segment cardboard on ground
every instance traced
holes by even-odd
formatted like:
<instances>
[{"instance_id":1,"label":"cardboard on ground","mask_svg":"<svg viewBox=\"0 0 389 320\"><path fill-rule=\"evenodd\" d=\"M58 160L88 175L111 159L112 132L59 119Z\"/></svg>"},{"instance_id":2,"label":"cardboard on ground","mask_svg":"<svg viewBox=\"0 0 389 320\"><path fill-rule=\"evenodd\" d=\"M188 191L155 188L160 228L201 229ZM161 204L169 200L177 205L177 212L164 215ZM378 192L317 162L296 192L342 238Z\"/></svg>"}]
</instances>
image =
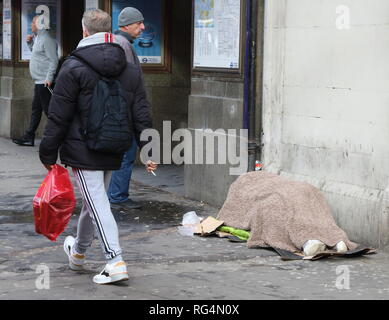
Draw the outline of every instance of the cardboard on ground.
<instances>
[{"instance_id":1,"label":"cardboard on ground","mask_svg":"<svg viewBox=\"0 0 389 320\"><path fill-rule=\"evenodd\" d=\"M218 220L211 216L209 216L200 223L196 225L195 231L194 233L202 236L206 236L211 234L215 232L220 226L224 224L224 221L222 221Z\"/></svg>"}]
</instances>

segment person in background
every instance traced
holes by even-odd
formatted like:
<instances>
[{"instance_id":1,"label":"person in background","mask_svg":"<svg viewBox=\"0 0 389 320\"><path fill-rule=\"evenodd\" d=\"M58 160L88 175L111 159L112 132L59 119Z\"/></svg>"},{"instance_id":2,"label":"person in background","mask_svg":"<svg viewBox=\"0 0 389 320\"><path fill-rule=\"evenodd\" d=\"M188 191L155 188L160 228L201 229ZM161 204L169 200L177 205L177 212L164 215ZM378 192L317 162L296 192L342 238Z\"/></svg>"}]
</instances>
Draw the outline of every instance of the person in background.
<instances>
[{"instance_id":1,"label":"person in background","mask_svg":"<svg viewBox=\"0 0 389 320\"><path fill-rule=\"evenodd\" d=\"M29 127L23 136L17 139L13 139L13 142L22 146L34 146L35 134L41 120L42 114L42 110L47 117L51 94L50 90L53 84L54 77L56 72L59 59L57 50L58 48L56 40L51 37L49 31L39 24L40 16L38 15L33 18L31 25L32 35L28 35L26 40L29 48L32 52L29 67L31 76L35 84L34 91L34 95L32 105L32 112Z\"/></svg>"},{"instance_id":2,"label":"person in background","mask_svg":"<svg viewBox=\"0 0 389 320\"><path fill-rule=\"evenodd\" d=\"M130 209L138 209L142 207L141 204L129 198L129 190L133 167L136 158L138 146L135 141L134 141L131 147L124 155L120 169L113 172L108 191L108 195L110 202L113 206L123 206ZM131 7L126 7L119 13L118 21L119 29L114 32L115 41L121 45L125 52L127 62L134 64L140 68L140 63L136 52L133 46L134 40L141 35L145 28L144 23L144 18L141 12L135 8ZM143 74L142 76L142 83L143 81Z\"/></svg>"}]
</instances>

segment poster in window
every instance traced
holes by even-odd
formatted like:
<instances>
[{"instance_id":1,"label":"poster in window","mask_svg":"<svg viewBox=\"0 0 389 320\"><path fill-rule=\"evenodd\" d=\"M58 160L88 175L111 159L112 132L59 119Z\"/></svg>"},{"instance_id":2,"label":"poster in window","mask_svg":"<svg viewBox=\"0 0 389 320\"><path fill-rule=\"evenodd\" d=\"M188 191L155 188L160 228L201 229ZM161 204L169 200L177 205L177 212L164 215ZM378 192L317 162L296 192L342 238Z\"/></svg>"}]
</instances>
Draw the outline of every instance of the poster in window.
<instances>
[{"instance_id":1,"label":"poster in window","mask_svg":"<svg viewBox=\"0 0 389 320\"><path fill-rule=\"evenodd\" d=\"M62 55L61 44L61 0L22 0L21 7L21 60L30 60L31 56L31 51L27 43L27 35L32 35L31 25L32 21L35 16L40 15L40 24L49 31L50 35L57 41L58 47L58 55Z\"/></svg>"},{"instance_id":2,"label":"poster in window","mask_svg":"<svg viewBox=\"0 0 389 320\"><path fill-rule=\"evenodd\" d=\"M3 5L3 59L6 60L11 60L12 58L12 11L11 0L4 0Z\"/></svg>"},{"instance_id":3,"label":"poster in window","mask_svg":"<svg viewBox=\"0 0 389 320\"><path fill-rule=\"evenodd\" d=\"M139 10L143 14L145 21L144 19L145 30L133 43L135 49L142 64L162 64L164 59L164 26L163 22L164 10L164 0L112 0L112 27L113 31L118 30L118 17L122 9L126 7L133 7Z\"/></svg>"},{"instance_id":4,"label":"poster in window","mask_svg":"<svg viewBox=\"0 0 389 320\"><path fill-rule=\"evenodd\" d=\"M85 11L99 9L99 0L85 0Z\"/></svg>"},{"instance_id":5,"label":"poster in window","mask_svg":"<svg viewBox=\"0 0 389 320\"><path fill-rule=\"evenodd\" d=\"M209 68L236 69L240 68L241 9L241 0L194 0L194 29L193 68Z\"/></svg>"},{"instance_id":6,"label":"poster in window","mask_svg":"<svg viewBox=\"0 0 389 320\"><path fill-rule=\"evenodd\" d=\"M4 58L3 57L3 1L1 0L0 3L0 35L0 59Z\"/></svg>"}]
</instances>

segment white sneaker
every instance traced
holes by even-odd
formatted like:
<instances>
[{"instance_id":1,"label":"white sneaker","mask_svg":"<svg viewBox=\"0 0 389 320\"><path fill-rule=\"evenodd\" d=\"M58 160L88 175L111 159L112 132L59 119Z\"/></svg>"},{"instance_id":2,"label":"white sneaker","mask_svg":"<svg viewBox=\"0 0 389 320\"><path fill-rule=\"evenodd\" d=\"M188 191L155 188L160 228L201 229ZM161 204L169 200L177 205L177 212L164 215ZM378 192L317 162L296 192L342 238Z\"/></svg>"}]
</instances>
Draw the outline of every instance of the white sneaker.
<instances>
[{"instance_id":1,"label":"white sneaker","mask_svg":"<svg viewBox=\"0 0 389 320\"><path fill-rule=\"evenodd\" d=\"M305 257L306 256L313 256L320 252L325 250L326 249L326 245L322 242L318 240L309 240L304 244L303 249Z\"/></svg>"},{"instance_id":2,"label":"white sneaker","mask_svg":"<svg viewBox=\"0 0 389 320\"><path fill-rule=\"evenodd\" d=\"M67 236L64 242L64 250L67 255L68 255L69 261L69 266L71 270L75 271L79 271L83 270L83 266L85 262L85 255L74 253L72 253L72 249L75 243L75 238L71 236Z\"/></svg>"},{"instance_id":3,"label":"white sneaker","mask_svg":"<svg viewBox=\"0 0 389 320\"><path fill-rule=\"evenodd\" d=\"M118 261L120 262L109 264L107 264L101 273L95 276L94 275L93 282L94 282L98 284L107 284L114 283L122 281L125 281L129 279L126 265L124 261Z\"/></svg>"},{"instance_id":4,"label":"white sneaker","mask_svg":"<svg viewBox=\"0 0 389 320\"><path fill-rule=\"evenodd\" d=\"M335 247L336 251L339 253L343 253L348 251L348 249L345 243L343 242L345 241L341 241L337 243Z\"/></svg>"}]
</instances>

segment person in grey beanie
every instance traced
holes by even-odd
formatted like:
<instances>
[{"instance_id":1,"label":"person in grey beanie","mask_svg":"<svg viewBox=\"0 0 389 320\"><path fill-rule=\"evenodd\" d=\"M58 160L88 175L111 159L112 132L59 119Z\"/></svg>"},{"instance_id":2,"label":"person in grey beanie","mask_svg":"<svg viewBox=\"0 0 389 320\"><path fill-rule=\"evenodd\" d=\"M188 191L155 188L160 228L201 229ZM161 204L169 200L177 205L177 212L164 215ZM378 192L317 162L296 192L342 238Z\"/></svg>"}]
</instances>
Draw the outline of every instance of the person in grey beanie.
<instances>
[{"instance_id":1,"label":"person in grey beanie","mask_svg":"<svg viewBox=\"0 0 389 320\"><path fill-rule=\"evenodd\" d=\"M138 38L145 29L144 20L143 14L137 9L132 7L125 7L120 13L118 19L118 23L119 29L114 32L115 38L123 48L125 50L126 56L128 62L141 66L135 50L133 44L136 38Z\"/></svg>"},{"instance_id":2,"label":"person in grey beanie","mask_svg":"<svg viewBox=\"0 0 389 320\"><path fill-rule=\"evenodd\" d=\"M142 207L140 203L136 202L129 198L129 189L133 166L137 153L137 142L134 140L129 150L124 155L120 169L113 172L108 191L107 192L110 203L114 206L123 206L130 209L139 209ZM124 49L127 61L128 62L136 65L140 70L140 63L136 52L133 46L134 40L140 36L145 29L143 14L138 9L131 7L126 7L119 13L118 22L119 29L114 32L115 41ZM141 80L143 83L143 74Z\"/></svg>"}]
</instances>

